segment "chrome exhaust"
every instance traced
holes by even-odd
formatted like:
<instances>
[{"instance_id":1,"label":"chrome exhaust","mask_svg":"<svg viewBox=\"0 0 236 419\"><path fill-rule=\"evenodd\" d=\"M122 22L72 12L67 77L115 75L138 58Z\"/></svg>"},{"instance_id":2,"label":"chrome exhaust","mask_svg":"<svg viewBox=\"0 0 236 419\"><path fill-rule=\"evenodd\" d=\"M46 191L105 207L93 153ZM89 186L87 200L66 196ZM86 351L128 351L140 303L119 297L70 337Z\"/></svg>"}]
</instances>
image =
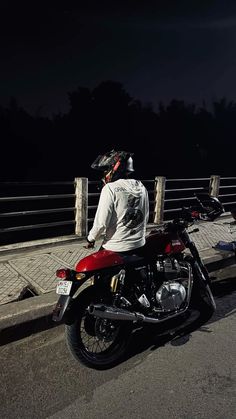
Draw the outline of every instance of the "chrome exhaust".
<instances>
[{"instance_id":1,"label":"chrome exhaust","mask_svg":"<svg viewBox=\"0 0 236 419\"><path fill-rule=\"evenodd\" d=\"M114 307L102 305L103 304L98 304L94 305L90 305L88 310L91 315L102 318L120 321L131 321L137 323L151 323L155 324L160 323L178 316L183 313L187 310L188 306L182 309L175 313L165 317L166 318L159 319L145 316L144 314L137 312L132 312L122 309Z\"/></svg>"}]
</instances>

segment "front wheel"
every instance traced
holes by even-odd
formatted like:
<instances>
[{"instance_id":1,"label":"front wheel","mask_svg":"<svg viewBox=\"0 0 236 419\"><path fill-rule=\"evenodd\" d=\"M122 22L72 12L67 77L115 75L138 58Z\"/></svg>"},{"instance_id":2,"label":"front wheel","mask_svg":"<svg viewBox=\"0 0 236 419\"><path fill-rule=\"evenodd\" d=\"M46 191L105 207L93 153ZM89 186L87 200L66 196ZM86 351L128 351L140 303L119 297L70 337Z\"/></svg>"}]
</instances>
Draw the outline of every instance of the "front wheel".
<instances>
[{"instance_id":1,"label":"front wheel","mask_svg":"<svg viewBox=\"0 0 236 419\"><path fill-rule=\"evenodd\" d=\"M216 305L210 286L210 281L208 273L205 266L203 270L197 263L193 268L193 274L194 280L192 298L194 306L199 308L201 312L202 317L203 317L207 320L211 318L216 309Z\"/></svg>"},{"instance_id":2,"label":"front wheel","mask_svg":"<svg viewBox=\"0 0 236 419\"><path fill-rule=\"evenodd\" d=\"M132 330L132 323L123 321L122 322L99 318L89 314L88 309L89 305L101 302L105 303L103 296L95 295L91 290L85 297L81 296L76 313L76 317L74 321L71 325L66 325L66 339L69 349L74 357L80 362L88 367L96 369L103 369L110 368L118 363L123 356L126 350Z\"/></svg>"}]
</instances>

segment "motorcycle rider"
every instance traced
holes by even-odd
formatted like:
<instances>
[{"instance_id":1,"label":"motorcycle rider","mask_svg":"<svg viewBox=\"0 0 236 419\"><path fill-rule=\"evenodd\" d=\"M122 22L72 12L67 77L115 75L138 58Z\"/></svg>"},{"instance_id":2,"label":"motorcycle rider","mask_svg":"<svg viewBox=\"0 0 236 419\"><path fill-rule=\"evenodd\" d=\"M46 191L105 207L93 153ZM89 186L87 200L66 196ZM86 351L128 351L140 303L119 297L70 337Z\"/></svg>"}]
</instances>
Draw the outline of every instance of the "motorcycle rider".
<instances>
[{"instance_id":1,"label":"motorcycle rider","mask_svg":"<svg viewBox=\"0 0 236 419\"><path fill-rule=\"evenodd\" d=\"M86 248L91 248L95 246L95 241L103 237L102 248L120 253L128 253L132 252L136 249L141 249L145 243L146 227L149 217L149 202L147 190L140 180L136 180L130 176L134 173L132 153L124 151L118 151L113 150L103 155L99 155L91 166L91 168L104 171L104 175L102 179L104 185L101 192L97 209L93 225L87 237L87 244Z\"/></svg>"}]
</instances>

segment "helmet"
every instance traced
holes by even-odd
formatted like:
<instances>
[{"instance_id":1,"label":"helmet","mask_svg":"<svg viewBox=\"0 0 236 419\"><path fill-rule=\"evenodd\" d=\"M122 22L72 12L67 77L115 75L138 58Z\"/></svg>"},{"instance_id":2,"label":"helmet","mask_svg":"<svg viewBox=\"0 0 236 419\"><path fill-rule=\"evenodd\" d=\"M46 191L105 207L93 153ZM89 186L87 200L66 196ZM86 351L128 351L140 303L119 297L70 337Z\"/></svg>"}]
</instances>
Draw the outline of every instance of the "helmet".
<instances>
[{"instance_id":1,"label":"helmet","mask_svg":"<svg viewBox=\"0 0 236 419\"><path fill-rule=\"evenodd\" d=\"M213 221L223 213L225 212L224 208L222 204L217 197L210 196L207 194L202 193L200 194L195 194L196 197L201 206L202 216L202 218L211 221Z\"/></svg>"},{"instance_id":2,"label":"helmet","mask_svg":"<svg viewBox=\"0 0 236 419\"><path fill-rule=\"evenodd\" d=\"M125 176L130 173L134 171L133 164L132 153L124 151L118 151L112 150L103 155L99 155L90 167L96 170L100 170L104 172L104 176L102 179L103 183L105 184L109 182L114 181Z\"/></svg>"}]
</instances>

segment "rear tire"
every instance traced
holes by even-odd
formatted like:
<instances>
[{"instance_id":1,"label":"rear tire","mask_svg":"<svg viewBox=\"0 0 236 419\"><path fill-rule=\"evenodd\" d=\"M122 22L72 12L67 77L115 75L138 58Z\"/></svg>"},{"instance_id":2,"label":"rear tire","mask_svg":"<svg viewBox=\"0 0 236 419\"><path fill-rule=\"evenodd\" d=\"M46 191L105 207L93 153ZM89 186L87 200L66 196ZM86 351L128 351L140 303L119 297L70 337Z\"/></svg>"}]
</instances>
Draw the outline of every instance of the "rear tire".
<instances>
[{"instance_id":1,"label":"rear tire","mask_svg":"<svg viewBox=\"0 0 236 419\"><path fill-rule=\"evenodd\" d=\"M121 322L103 319L95 317L88 313L88 308L90 304L104 302L102 295L98 296L91 290L84 298L82 297L78 302L75 321L70 325L66 325L65 331L67 344L70 351L76 360L89 368L100 369L106 369L115 366L123 357L129 342L132 330L132 323L123 321Z\"/></svg>"}]
</instances>

